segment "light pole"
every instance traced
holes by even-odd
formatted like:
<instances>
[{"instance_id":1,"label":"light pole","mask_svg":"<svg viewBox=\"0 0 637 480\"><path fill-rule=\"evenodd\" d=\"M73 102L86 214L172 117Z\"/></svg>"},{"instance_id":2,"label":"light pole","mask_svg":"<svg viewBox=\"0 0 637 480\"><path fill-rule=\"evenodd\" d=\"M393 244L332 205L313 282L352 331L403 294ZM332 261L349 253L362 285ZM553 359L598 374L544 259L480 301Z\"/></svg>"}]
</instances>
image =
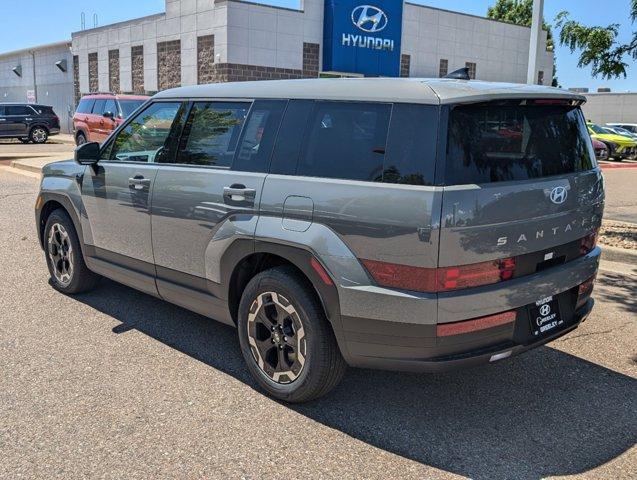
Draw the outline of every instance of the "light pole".
<instances>
[{"instance_id":1,"label":"light pole","mask_svg":"<svg viewBox=\"0 0 637 480\"><path fill-rule=\"evenodd\" d=\"M527 84L537 84L537 74L538 58L542 29L542 24L544 0L533 0L533 11L531 29L530 35L529 54L527 77Z\"/></svg>"}]
</instances>

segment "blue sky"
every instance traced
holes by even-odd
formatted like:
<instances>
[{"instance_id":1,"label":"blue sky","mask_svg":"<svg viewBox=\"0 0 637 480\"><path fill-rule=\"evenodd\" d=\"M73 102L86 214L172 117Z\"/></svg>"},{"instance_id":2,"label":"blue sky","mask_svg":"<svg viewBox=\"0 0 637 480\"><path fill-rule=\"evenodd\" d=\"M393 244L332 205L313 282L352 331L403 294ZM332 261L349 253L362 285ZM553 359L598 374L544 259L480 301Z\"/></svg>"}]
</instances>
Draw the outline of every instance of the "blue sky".
<instances>
[{"instance_id":1,"label":"blue sky","mask_svg":"<svg viewBox=\"0 0 637 480\"><path fill-rule=\"evenodd\" d=\"M104 2L79 0L50 1L52 0L0 0L0 52L8 51L69 38L71 31L80 30L80 12L85 11L87 28L91 26L93 14L97 13L100 25L102 25L164 11L164 0L108 0ZM550 23L561 10L569 10L573 18L588 24L606 25L618 22L621 26L621 40L628 41L633 29L637 30L637 25L631 26L629 16L629 0L545 0L545 17ZM558 76L561 84L566 87L581 86L592 88L607 86L616 91L637 90L637 62L631 61L627 79L605 81L600 78L591 78L590 69L578 69L577 64L577 55L572 55L568 49L559 46L556 51L558 66ZM488 7L496 0L409 0L416 3L484 16ZM300 0L265 0L261 2L282 6L298 7Z\"/></svg>"}]
</instances>

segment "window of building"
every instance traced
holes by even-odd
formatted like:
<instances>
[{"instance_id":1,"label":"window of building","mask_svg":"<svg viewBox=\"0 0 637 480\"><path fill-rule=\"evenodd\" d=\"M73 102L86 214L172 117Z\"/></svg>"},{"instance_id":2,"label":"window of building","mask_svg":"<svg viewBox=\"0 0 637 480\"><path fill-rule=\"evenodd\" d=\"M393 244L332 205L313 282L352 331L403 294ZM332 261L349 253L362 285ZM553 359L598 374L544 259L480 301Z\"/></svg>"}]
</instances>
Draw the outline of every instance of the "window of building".
<instances>
[{"instance_id":1,"label":"window of building","mask_svg":"<svg viewBox=\"0 0 637 480\"><path fill-rule=\"evenodd\" d=\"M136 116L117 136L103 154L103 157L112 160L135 162L146 162L151 163L156 161L156 157L165 150L174 120L181 106L181 102L158 102L151 105Z\"/></svg>"},{"instance_id":2,"label":"window of building","mask_svg":"<svg viewBox=\"0 0 637 480\"><path fill-rule=\"evenodd\" d=\"M267 173L275 140L287 102L282 100L256 100L252 106L241 137L237 155L232 166L233 170Z\"/></svg>"},{"instance_id":3,"label":"window of building","mask_svg":"<svg viewBox=\"0 0 637 480\"><path fill-rule=\"evenodd\" d=\"M251 104L244 102L195 102L186 122L178 150L177 163L196 165L203 165L229 168L231 166L243 124Z\"/></svg>"},{"instance_id":4,"label":"window of building","mask_svg":"<svg viewBox=\"0 0 637 480\"><path fill-rule=\"evenodd\" d=\"M539 71L538 74L538 85L544 85L544 71Z\"/></svg>"},{"instance_id":5,"label":"window of building","mask_svg":"<svg viewBox=\"0 0 637 480\"><path fill-rule=\"evenodd\" d=\"M391 105L383 104L336 102L326 101L316 103L309 121L305 151L300 160L297 170L297 175L367 181L382 181Z\"/></svg>"},{"instance_id":6,"label":"window of building","mask_svg":"<svg viewBox=\"0 0 637 480\"><path fill-rule=\"evenodd\" d=\"M465 66L469 69L469 77L472 79L476 79L476 76L477 64L473 62L466 62Z\"/></svg>"},{"instance_id":7,"label":"window of building","mask_svg":"<svg viewBox=\"0 0 637 480\"><path fill-rule=\"evenodd\" d=\"M448 60L446 59L440 59L439 72L439 77L445 77L448 73Z\"/></svg>"}]
</instances>

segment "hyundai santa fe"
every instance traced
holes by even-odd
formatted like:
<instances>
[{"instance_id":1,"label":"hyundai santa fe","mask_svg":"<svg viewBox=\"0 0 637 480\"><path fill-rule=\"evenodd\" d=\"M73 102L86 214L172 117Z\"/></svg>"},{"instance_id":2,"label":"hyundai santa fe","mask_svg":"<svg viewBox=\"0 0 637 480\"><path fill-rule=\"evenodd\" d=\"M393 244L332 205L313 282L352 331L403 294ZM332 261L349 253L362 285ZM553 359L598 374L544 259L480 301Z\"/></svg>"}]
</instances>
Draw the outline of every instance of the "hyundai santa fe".
<instances>
[{"instance_id":1,"label":"hyundai santa fe","mask_svg":"<svg viewBox=\"0 0 637 480\"><path fill-rule=\"evenodd\" d=\"M250 373L268 394L288 402L311 401L337 386L347 366L420 371L435 371L500 361L560 337L578 327L593 308L592 292L601 253L596 243L604 206L603 180L580 107L586 98L554 88L445 79L319 79L234 83L184 87L158 93L101 145L89 142L77 148L74 160L46 165L36 206L37 229L54 288L68 295L93 289L101 275L237 328L240 347Z\"/></svg>"}]
</instances>

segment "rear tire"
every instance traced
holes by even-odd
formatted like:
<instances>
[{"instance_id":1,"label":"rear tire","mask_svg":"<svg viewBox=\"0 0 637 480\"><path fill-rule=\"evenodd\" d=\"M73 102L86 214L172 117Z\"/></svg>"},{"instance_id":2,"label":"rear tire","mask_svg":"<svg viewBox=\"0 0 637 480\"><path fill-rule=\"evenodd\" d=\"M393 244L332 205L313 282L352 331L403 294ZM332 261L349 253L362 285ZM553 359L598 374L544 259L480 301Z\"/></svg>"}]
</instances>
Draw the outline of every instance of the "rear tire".
<instances>
[{"instance_id":1,"label":"rear tire","mask_svg":"<svg viewBox=\"0 0 637 480\"><path fill-rule=\"evenodd\" d=\"M77 134L76 139L76 145L81 145L87 142L86 137L83 133L81 133L81 132Z\"/></svg>"},{"instance_id":2,"label":"rear tire","mask_svg":"<svg viewBox=\"0 0 637 480\"><path fill-rule=\"evenodd\" d=\"M44 232L44 247L46 260L50 275L51 285L57 290L66 294L76 294L94 289L99 281L100 277L88 269L84 261L78 237L73 223L67 212L61 209L57 209L51 213L47 220Z\"/></svg>"},{"instance_id":3,"label":"rear tire","mask_svg":"<svg viewBox=\"0 0 637 480\"><path fill-rule=\"evenodd\" d=\"M333 332L314 290L307 280L292 267L278 267L259 273L249 282L244 291L240 302L238 316L238 331L241 350L251 374L266 393L277 399L292 403L306 402L321 397L333 389L341 381L346 369L346 363L342 357Z\"/></svg>"},{"instance_id":4,"label":"rear tire","mask_svg":"<svg viewBox=\"0 0 637 480\"><path fill-rule=\"evenodd\" d=\"M46 128L40 126L36 126L31 129L29 137L32 142L36 144L42 144L46 142L48 138L48 132Z\"/></svg>"}]
</instances>

